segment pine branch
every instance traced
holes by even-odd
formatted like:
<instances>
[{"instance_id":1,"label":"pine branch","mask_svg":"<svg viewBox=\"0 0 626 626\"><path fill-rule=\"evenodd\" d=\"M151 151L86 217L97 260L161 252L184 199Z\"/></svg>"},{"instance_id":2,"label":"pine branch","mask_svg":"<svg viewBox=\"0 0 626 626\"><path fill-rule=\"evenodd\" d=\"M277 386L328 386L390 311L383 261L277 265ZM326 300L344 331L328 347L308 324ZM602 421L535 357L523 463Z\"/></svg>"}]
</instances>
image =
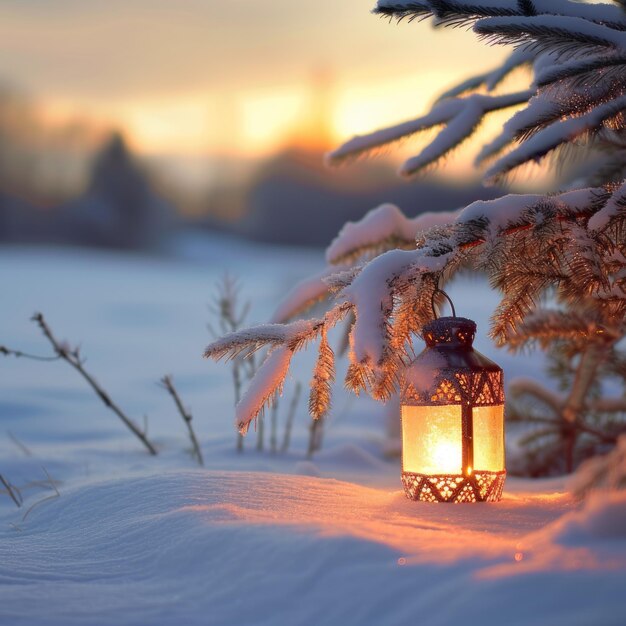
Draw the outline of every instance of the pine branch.
<instances>
[{"instance_id":1,"label":"pine branch","mask_svg":"<svg viewBox=\"0 0 626 626\"><path fill-rule=\"evenodd\" d=\"M321 336L318 358L314 369L309 400L309 412L312 417L317 420L325 416L329 411L331 402L331 387L335 377L334 355L333 351L328 342L325 329Z\"/></svg>"},{"instance_id":2,"label":"pine branch","mask_svg":"<svg viewBox=\"0 0 626 626\"><path fill-rule=\"evenodd\" d=\"M281 394L284 381L288 371L293 352L289 347L281 346L272 351L257 371L249 387L243 395L241 400L236 407L235 422L237 428L241 434L245 434L248 430L250 422L258 417L267 404L271 404L272 398Z\"/></svg>"},{"instance_id":3,"label":"pine branch","mask_svg":"<svg viewBox=\"0 0 626 626\"><path fill-rule=\"evenodd\" d=\"M604 54L596 57L574 60L566 63L551 65L539 71L535 79L535 84L540 88L548 87L558 82L566 81L570 79L576 79L575 82L568 82L567 86L576 87L594 85L609 78L623 81L624 73L626 69L626 54L608 55ZM617 72L615 76L608 74L611 70Z\"/></svg>"},{"instance_id":4,"label":"pine branch","mask_svg":"<svg viewBox=\"0 0 626 626\"><path fill-rule=\"evenodd\" d=\"M390 18L405 19L423 19L429 17L436 17L439 24L446 26L466 26L481 18L488 17L502 17L546 15L578 17L593 22L597 22L619 30L626 30L626 19L619 8L606 5L588 5L568 0L504 0L494 3L488 1L478 2L471 0L423 0L416 2L409 0L379 0L373 12Z\"/></svg>"},{"instance_id":5,"label":"pine branch","mask_svg":"<svg viewBox=\"0 0 626 626\"><path fill-rule=\"evenodd\" d=\"M538 162L548 154L564 144L569 143L577 139L596 133L610 125L617 116L621 118L626 110L626 96L622 96L598 106L584 115L555 122L537 133L518 147L497 161L495 165L486 172L486 179L495 182L516 168L530 161Z\"/></svg>"},{"instance_id":6,"label":"pine branch","mask_svg":"<svg viewBox=\"0 0 626 626\"><path fill-rule=\"evenodd\" d=\"M533 95L533 89L520 92L498 96L475 94L467 97L445 100L435 105L427 115L405 123L377 131L368 135L355 137L327 155L325 160L331 165L336 165L347 159L352 159L399 140L438 126L445 125L435 139L418 155L406 161L399 170L402 176L410 176L443 158L473 134L484 117L489 113L524 103Z\"/></svg>"},{"instance_id":7,"label":"pine branch","mask_svg":"<svg viewBox=\"0 0 626 626\"><path fill-rule=\"evenodd\" d=\"M509 74L520 67L530 64L535 59L536 55L532 52L521 49L516 49L501 65L494 69L485 73L474 76L466 80L438 96L435 102L436 103L446 99L460 96L484 86L488 92L492 92Z\"/></svg>"},{"instance_id":8,"label":"pine branch","mask_svg":"<svg viewBox=\"0 0 626 626\"><path fill-rule=\"evenodd\" d=\"M327 262L334 265L354 264L361 261L370 260L389 250L398 249L415 249L416 237L422 232L435 226L451 223L457 215L457 211L447 211L422 213L414 218L407 218L398 207L392 204L383 204L367 213L359 222L347 222L325 252ZM332 276L328 275L326 281Z\"/></svg>"},{"instance_id":9,"label":"pine branch","mask_svg":"<svg viewBox=\"0 0 626 626\"><path fill-rule=\"evenodd\" d=\"M598 334L604 333L605 329L588 318L573 311L542 309L527 316L516 328L515 332L507 335L505 341L508 347L513 350L518 350L523 347L536 343L545 350L555 343L565 341L579 345L583 345Z\"/></svg>"},{"instance_id":10,"label":"pine branch","mask_svg":"<svg viewBox=\"0 0 626 626\"><path fill-rule=\"evenodd\" d=\"M525 49L537 53L549 52L559 58L606 50L626 50L626 33L577 17L543 15L536 17L493 17L478 20L474 25L474 31L480 38L492 43L510 45L524 45Z\"/></svg>"}]
</instances>

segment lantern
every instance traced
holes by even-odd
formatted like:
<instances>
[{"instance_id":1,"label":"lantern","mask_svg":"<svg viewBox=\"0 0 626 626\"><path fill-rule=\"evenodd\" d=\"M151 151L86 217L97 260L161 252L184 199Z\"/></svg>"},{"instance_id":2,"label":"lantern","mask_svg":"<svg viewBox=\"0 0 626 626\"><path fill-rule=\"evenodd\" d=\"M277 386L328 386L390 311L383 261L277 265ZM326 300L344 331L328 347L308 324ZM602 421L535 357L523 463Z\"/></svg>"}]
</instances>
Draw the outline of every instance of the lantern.
<instances>
[{"instance_id":1,"label":"lantern","mask_svg":"<svg viewBox=\"0 0 626 626\"><path fill-rule=\"evenodd\" d=\"M504 401L502 368L472 348L477 325L471 320L454 316L440 318L426 324L422 331L426 347L405 370L401 395L402 450L402 481L408 499L435 502L460 502L499 501L505 479L504 450Z\"/></svg>"}]
</instances>

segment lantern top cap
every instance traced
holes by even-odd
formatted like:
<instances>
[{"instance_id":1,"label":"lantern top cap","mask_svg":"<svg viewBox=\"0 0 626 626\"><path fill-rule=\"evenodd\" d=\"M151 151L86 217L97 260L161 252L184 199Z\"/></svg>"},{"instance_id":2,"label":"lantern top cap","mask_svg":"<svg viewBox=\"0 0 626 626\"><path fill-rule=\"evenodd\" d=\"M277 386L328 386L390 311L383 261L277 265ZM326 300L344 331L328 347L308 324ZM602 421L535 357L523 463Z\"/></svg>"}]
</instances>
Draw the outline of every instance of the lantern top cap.
<instances>
[{"instance_id":1,"label":"lantern top cap","mask_svg":"<svg viewBox=\"0 0 626 626\"><path fill-rule=\"evenodd\" d=\"M476 331L476 323L468 318L456 317L442 317L427 323L423 328L423 337L428 347L440 346L461 347L471 348Z\"/></svg>"}]
</instances>

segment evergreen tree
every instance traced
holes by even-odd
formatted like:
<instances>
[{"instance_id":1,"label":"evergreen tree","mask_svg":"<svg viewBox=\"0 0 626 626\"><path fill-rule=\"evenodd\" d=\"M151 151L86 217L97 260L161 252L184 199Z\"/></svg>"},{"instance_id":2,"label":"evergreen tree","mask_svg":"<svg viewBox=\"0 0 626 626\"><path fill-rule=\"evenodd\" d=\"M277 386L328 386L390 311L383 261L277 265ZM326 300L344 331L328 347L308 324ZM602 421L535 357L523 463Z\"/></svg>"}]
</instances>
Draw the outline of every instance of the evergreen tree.
<instances>
[{"instance_id":1,"label":"evergreen tree","mask_svg":"<svg viewBox=\"0 0 626 626\"><path fill-rule=\"evenodd\" d=\"M311 385L310 412L316 420L325 414L330 405L335 356L327 340L327 330L346 319L350 360L345 385L357 394L364 390L380 401L388 399L397 387L400 373L410 354L410 340L432 316L431 303L437 289L464 267L485 273L502 298L491 319L491 335L496 342L515 350L532 343L553 351L556 366L567 386L566 395L551 394L536 383L517 384L514 418L528 420L542 427L528 436L537 473L571 469L580 459L613 443L624 428L624 399L602 398L602 376L610 374L625 382L626 361L618 346L625 333L626 293L626 132L626 3L588 4L561 0L381 0L373 12L396 19L433 19L438 26L468 26L486 43L512 46L513 51L501 66L469 79L441 96L427 115L349 141L327 156L330 164L348 160L429 129L440 129L432 142L402 165L400 174L411 177L435 165L476 132L481 121L492 111L523 105L476 156L477 166L488 164L484 180L499 183L528 164L548 158L560 164L573 151L583 153L588 180L558 193L509 195L490 201L478 201L455 213L407 218L394 206L382 205L357 223L346 225L327 250L328 270L297 286L277 310L272 323L229 334L208 346L206 356L218 359L269 348L267 356L238 406L235 423L242 432L281 388L293 353L320 339L319 355ZM513 93L499 92L504 78L521 65L533 70L529 87ZM324 297L332 301L323 318L291 321ZM552 294L558 308L544 311L540 305L543 295ZM543 413L528 407L528 401L545 405Z\"/></svg>"}]
</instances>

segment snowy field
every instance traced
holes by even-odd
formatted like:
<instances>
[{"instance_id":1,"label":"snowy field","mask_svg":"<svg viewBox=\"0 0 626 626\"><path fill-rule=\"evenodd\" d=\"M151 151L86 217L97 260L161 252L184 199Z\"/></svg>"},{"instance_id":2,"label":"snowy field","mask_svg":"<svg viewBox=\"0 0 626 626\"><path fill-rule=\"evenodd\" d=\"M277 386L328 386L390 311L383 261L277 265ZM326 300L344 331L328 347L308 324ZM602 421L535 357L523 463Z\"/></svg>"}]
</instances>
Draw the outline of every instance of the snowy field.
<instances>
[{"instance_id":1,"label":"snowy field","mask_svg":"<svg viewBox=\"0 0 626 626\"><path fill-rule=\"evenodd\" d=\"M388 409L365 399L351 399L339 389L324 435L323 450L307 461L306 393L296 411L292 443L287 453L270 454L266 427L266 451L256 451L256 432L249 433L244 454L236 454L231 374L228 366L205 361L200 356L209 339L207 305L224 270L241 279L242 295L253 302L249 322L264 322L291 285L322 267L322 253L270 248L228 240L186 237L166 259L60 249L0 248L0 344L38 354L49 354L49 346L29 316L41 310L57 336L82 347L88 369L128 414L141 423L146 414L149 435L159 445L159 455L152 458L66 363L0 359L0 474L22 489L24 504L19 510L6 494L0 494L0 624L182 624L348 625L353 624L626 625L626 497L599 495L580 505L567 492L567 481L507 479L502 503L445 506L407 501L401 491L399 460L385 455ZM482 281L466 279L449 289L459 313L479 322L478 348L503 366L508 380L518 375L543 376L540 357L517 357L495 350L486 338L488 313L497 300ZM207 467L200 469L191 457L184 424L158 380L169 372L192 413ZM298 359L278 412L278 439L282 441L285 418L297 379L307 388L312 354Z\"/></svg>"}]
</instances>

